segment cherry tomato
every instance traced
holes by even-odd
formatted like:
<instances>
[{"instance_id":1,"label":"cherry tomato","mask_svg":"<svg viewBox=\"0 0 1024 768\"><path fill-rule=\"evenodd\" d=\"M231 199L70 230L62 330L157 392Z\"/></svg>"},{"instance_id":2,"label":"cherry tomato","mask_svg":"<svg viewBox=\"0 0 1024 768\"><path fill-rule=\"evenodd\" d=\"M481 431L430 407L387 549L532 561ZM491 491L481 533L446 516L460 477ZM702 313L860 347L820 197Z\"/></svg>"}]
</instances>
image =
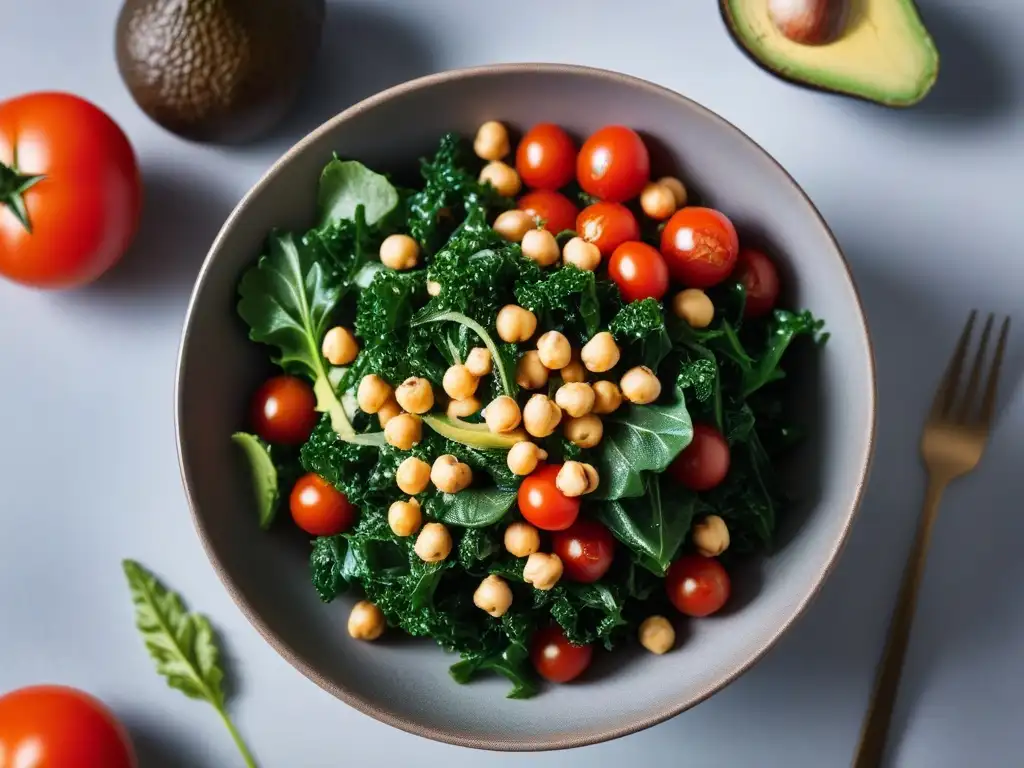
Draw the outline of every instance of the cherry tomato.
<instances>
[{"instance_id":1,"label":"cherry tomato","mask_svg":"<svg viewBox=\"0 0 1024 768\"><path fill-rule=\"evenodd\" d=\"M583 239L596 245L604 257L608 256L622 243L631 240L638 240L640 236L639 226L633 213L623 205L616 203L598 202L583 209L578 216L576 222L576 231Z\"/></svg>"},{"instance_id":2,"label":"cherry tomato","mask_svg":"<svg viewBox=\"0 0 1024 768\"><path fill-rule=\"evenodd\" d=\"M650 163L648 151L642 139L635 131L623 126L612 125L599 129L586 140L581 149L576 164L577 179L581 188L589 194L609 202L623 202L639 195L650 177Z\"/></svg>"},{"instance_id":3,"label":"cherry tomato","mask_svg":"<svg viewBox=\"0 0 1024 768\"><path fill-rule=\"evenodd\" d=\"M606 527L597 521L584 518L579 518L568 529L552 534L553 550L562 561L565 577L575 582L590 583L598 581L611 568L615 551L615 539Z\"/></svg>"},{"instance_id":4,"label":"cherry tomato","mask_svg":"<svg viewBox=\"0 0 1024 768\"><path fill-rule=\"evenodd\" d=\"M578 677L589 667L592 657L592 647L588 645L578 646L569 642L559 625L550 625L537 631L532 638L530 652L531 660L538 674L551 682L560 683L567 683Z\"/></svg>"},{"instance_id":5,"label":"cherry tomato","mask_svg":"<svg viewBox=\"0 0 1024 768\"><path fill-rule=\"evenodd\" d=\"M693 437L690 443L669 466L669 472L681 484L694 491L704 491L711 490L722 482L727 475L730 464L730 453L727 441L715 427L705 424L693 424Z\"/></svg>"},{"instance_id":6,"label":"cherry tomato","mask_svg":"<svg viewBox=\"0 0 1024 768\"><path fill-rule=\"evenodd\" d=\"M316 399L312 389L304 380L288 375L279 375L268 380L257 390L252 399L250 416L253 428L257 435L268 442L292 445L300 445L308 439L318 420L319 416L315 409Z\"/></svg>"},{"instance_id":7,"label":"cherry tomato","mask_svg":"<svg viewBox=\"0 0 1024 768\"><path fill-rule=\"evenodd\" d=\"M627 302L648 298L661 299L667 291L669 282L669 274L664 260L658 250L640 241L628 241L618 246L614 251L608 265L609 275L618 286L623 298Z\"/></svg>"},{"instance_id":8,"label":"cherry tomato","mask_svg":"<svg viewBox=\"0 0 1024 768\"><path fill-rule=\"evenodd\" d=\"M543 123L534 126L523 137L517 148L516 157L516 169L525 185L535 189L556 190L568 184L572 179L575 171L576 149L574 142L562 128L553 124Z\"/></svg>"},{"instance_id":9,"label":"cherry tomato","mask_svg":"<svg viewBox=\"0 0 1024 768\"><path fill-rule=\"evenodd\" d=\"M769 314L776 304L780 290L780 284L778 272L772 260L761 251L745 247L738 253L735 276L746 288L746 301L743 315L751 319Z\"/></svg>"},{"instance_id":10,"label":"cherry tomato","mask_svg":"<svg viewBox=\"0 0 1024 768\"><path fill-rule=\"evenodd\" d=\"M579 497L566 497L556 486L555 481L562 464L543 464L536 469L522 481L518 493L518 506L521 513L526 520L538 528L550 531L558 531L567 529L574 523L579 513L580 501Z\"/></svg>"},{"instance_id":11,"label":"cherry tomato","mask_svg":"<svg viewBox=\"0 0 1024 768\"><path fill-rule=\"evenodd\" d=\"M44 685L18 689L0 697L0 766L20 768L136 768L137 760L126 730L104 704L85 692L65 686Z\"/></svg>"},{"instance_id":12,"label":"cherry tomato","mask_svg":"<svg viewBox=\"0 0 1024 768\"><path fill-rule=\"evenodd\" d=\"M558 192L546 190L536 190L528 193L519 198L518 209L528 212L532 216L542 219L547 230L556 235L565 230L574 230L579 212L576 206L564 195Z\"/></svg>"},{"instance_id":13,"label":"cherry tomato","mask_svg":"<svg viewBox=\"0 0 1024 768\"><path fill-rule=\"evenodd\" d=\"M660 250L665 258L673 278L688 287L705 288L718 284L732 272L738 256L738 237L731 221L723 214L710 208L694 207L684 207L675 213L667 222L662 232Z\"/></svg>"},{"instance_id":14,"label":"cherry tomato","mask_svg":"<svg viewBox=\"0 0 1024 768\"><path fill-rule=\"evenodd\" d=\"M694 617L703 617L713 614L722 608L730 596L731 586L728 574L718 560L698 555L684 555L671 565L667 573L665 582L667 594L673 604L681 613Z\"/></svg>"},{"instance_id":15,"label":"cherry tomato","mask_svg":"<svg viewBox=\"0 0 1024 768\"><path fill-rule=\"evenodd\" d=\"M355 523L357 511L347 498L320 476L314 473L303 475L295 484L290 495L290 510L294 521L303 530L312 535L319 536L330 536L345 532Z\"/></svg>"},{"instance_id":16,"label":"cherry tomato","mask_svg":"<svg viewBox=\"0 0 1024 768\"><path fill-rule=\"evenodd\" d=\"M44 288L68 288L84 285L99 277L122 257L136 233L142 202L142 185L135 154L125 134L108 115L90 102L66 93L33 93L0 103L0 274L22 284Z\"/></svg>"}]
</instances>

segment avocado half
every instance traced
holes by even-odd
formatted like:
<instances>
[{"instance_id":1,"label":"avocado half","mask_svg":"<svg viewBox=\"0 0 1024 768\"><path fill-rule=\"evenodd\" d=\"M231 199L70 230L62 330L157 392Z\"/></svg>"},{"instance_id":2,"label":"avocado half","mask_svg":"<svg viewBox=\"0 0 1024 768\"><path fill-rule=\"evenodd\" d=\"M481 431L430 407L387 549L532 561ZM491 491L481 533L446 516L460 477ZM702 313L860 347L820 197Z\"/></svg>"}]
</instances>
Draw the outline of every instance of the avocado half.
<instances>
[{"instance_id":1,"label":"avocado half","mask_svg":"<svg viewBox=\"0 0 1024 768\"><path fill-rule=\"evenodd\" d=\"M752 60L768 72L790 82L807 87L846 95L893 107L908 107L922 100L935 83L939 68L939 54L912 0L851 0L843 29L833 41L819 45L797 43L784 36L769 17L768 0L719 0L722 17L733 39Z\"/></svg>"}]
</instances>

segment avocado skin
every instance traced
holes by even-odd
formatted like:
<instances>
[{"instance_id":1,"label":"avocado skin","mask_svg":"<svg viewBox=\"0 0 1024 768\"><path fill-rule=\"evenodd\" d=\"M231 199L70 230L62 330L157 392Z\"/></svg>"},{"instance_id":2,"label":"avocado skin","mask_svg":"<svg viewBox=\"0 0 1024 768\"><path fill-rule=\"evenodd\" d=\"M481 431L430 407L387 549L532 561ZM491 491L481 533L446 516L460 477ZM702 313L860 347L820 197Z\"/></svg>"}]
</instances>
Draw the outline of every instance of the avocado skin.
<instances>
[{"instance_id":1,"label":"avocado skin","mask_svg":"<svg viewBox=\"0 0 1024 768\"><path fill-rule=\"evenodd\" d=\"M149 117L169 131L195 142L241 143L255 139L275 126L291 107L319 50L325 12L325 0L125 0L116 27L116 53L119 72L136 103Z\"/></svg>"}]
</instances>

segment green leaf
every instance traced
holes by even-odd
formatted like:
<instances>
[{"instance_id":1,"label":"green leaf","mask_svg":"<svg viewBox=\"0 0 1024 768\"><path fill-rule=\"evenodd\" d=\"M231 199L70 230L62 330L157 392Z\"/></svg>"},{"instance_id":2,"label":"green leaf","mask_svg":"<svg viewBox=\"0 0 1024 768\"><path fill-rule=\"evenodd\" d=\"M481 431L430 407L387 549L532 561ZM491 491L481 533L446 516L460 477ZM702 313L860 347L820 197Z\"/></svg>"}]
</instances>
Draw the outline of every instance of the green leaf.
<instances>
[{"instance_id":1,"label":"green leaf","mask_svg":"<svg viewBox=\"0 0 1024 768\"><path fill-rule=\"evenodd\" d=\"M622 613L625 604L624 590L617 585L611 586L605 581L591 584L577 584L567 582L559 585L551 591L550 613L566 633L567 640L578 645L586 645L601 640L607 649L612 650L615 637L627 623Z\"/></svg>"},{"instance_id":2,"label":"green leaf","mask_svg":"<svg viewBox=\"0 0 1024 768\"><path fill-rule=\"evenodd\" d=\"M589 498L596 500L607 500L640 496L645 492L642 472L663 472L677 455L689 444L692 438L692 426L690 417L681 391L677 391L675 402L662 405L626 405L605 417L603 439L595 451L594 463L601 479L599 487Z\"/></svg>"},{"instance_id":3,"label":"green leaf","mask_svg":"<svg viewBox=\"0 0 1024 768\"><path fill-rule=\"evenodd\" d=\"M347 541L344 536L321 536L316 539L310 557L310 569L312 582L323 603L329 603L346 589L347 582L343 572L343 566L348 548Z\"/></svg>"},{"instance_id":4,"label":"green leaf","mask_svg":"<svg viewBox=\"0 0 1024 768\"><path fill-rule=\"evenodd\" d=\"M448 311L433 312L427 311L415 316L409 325L413 327L434 323L445 322L457 323L474 332L483 342L491 354L493 367L497 378L500 383L502 394L514 396L516 392L516 386L512 377L512 373L505 364L497 346L485 328L470 317L458 312Z\"/></svg>"},{"instance_id":5,"label":"green leaf","mask_svg":"<svg viewBox=\"0 0 1024 768\"><path fill-rule=\"evenodd\" d=\"M232 435L233 442L240 447L248 462L257 508L260 529L267 530L273 522L276 515L280 499L277 469L272 459L268 445L254 435L242 432L237 432Z\"/></svg>"},{"instance_id":6,"label":"green leaf","mask_svg":"<svg viewBox=\"0 0 1024 768\"><path fill-rule=\"evenodd\" d=\"M329 225L345 220L355 220L358 207L363 205L366 225L373 226L397 207L399 200L398 192L386 177L371 170L358 161L342 161L335 157L324 169L321 175L318 192L318 209L320 226Z\"/></svg>"},{"instance_id":7,"label":"green leaf","mask_svg":"<svg viewBox=\"0 0 1024 768\"><path fill-rule=\"evenodd\" d=\"M422 419L425 424L438 434L450 440L472 448L488 450L507 450L516 443L522 441L522 435L492 433L485 423L472 423L445 415L423 414Z\"/></svg>"},{"instance_id":8,"label":"green leaf","mask_svg":"<svg viewBox=\"0 0 1024 768\"><path fill-rule=\"evenodd\" d=\"M581 270L571 264L560 268L547 270L542 273L539 280L531 279L517 281L515 293L518 304L537 315L540 325L547 330L562 330L582 343L596 334L600 326L600 313L595 274L591 271Z\"/></svg>"},{"instance_id":9,"label":"green leaf","mask_svg":"<svg viewBox=\"0 0 1024 768\"><path fill-rule=\"evenodd\" d=\"M626 366L644 365L656 371L672 348L672 342L666 329L662 305L657 299L650 298L629 303L620 310L609 324L609 330L622 349L623 361Z\"/></svg>"},{"instance_id":10,"label":"green leaf","mask_svg":"<svg viewBox=\"0 0 1024 768\"><path fill-rule=\"evenodd\" d=\"M824 322L815 318L809 311L794 313L782 310L775 310L769 323L767 333L768 339L765 351L744 370L743 383L743 396L748 397L763 386L773 381L783 378L784 374L779 366L785 352L796 337L806 335L822 342L827 339L827 335L819 338Z\"/></svg>"},{"instance_id":11,"label":"green leaf","mask_svg":"<svg viewBox=\"0 0 1024 768\"><path fill-rule=\"evenodd\" d=\"M432 518L447 525L469 528L480 528L498 523L517 500L517 491L489 488L469 488L455 494L441 493L430 498L425 508Z\"/></svg>"}]
</instances>

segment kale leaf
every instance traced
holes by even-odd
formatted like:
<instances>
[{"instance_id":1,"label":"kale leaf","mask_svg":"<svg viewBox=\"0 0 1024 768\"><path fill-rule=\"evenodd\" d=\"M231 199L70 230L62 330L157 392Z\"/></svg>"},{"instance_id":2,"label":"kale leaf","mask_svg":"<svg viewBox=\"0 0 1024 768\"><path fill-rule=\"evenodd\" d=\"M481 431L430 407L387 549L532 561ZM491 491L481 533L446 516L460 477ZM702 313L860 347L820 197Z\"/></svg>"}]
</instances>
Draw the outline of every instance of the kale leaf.
<instances>
[{"instance_id":1,"label":"kale leaf","mask_svg":"<svg viewBox=\"0 0 1024 768\"><path fill-rule=\"evenodd\" d=\"M643 365L657 372L661 363L672 349L672 342L666 329L663 307L657 299L648 298L643 300L631 302L621 309L610 322L609 329L621 349L623 366L628 367Z\"/></svg>"},{"instance_id":2,"label":"kale leaf","mask_svg":"<svg viewBox=\"0 0 1024 768\"><path fill-rule=\"evenodd\" d=\"M578 343L586 343L600 328L600 305L597 294L597 281L593 272L579 269L571 264L561 268L545 271L541 280L521 280L516 283L515 296L519 305L531 311L538 317L539 325L548 330L559 330Z\"/></svg>"}]
</instances>

